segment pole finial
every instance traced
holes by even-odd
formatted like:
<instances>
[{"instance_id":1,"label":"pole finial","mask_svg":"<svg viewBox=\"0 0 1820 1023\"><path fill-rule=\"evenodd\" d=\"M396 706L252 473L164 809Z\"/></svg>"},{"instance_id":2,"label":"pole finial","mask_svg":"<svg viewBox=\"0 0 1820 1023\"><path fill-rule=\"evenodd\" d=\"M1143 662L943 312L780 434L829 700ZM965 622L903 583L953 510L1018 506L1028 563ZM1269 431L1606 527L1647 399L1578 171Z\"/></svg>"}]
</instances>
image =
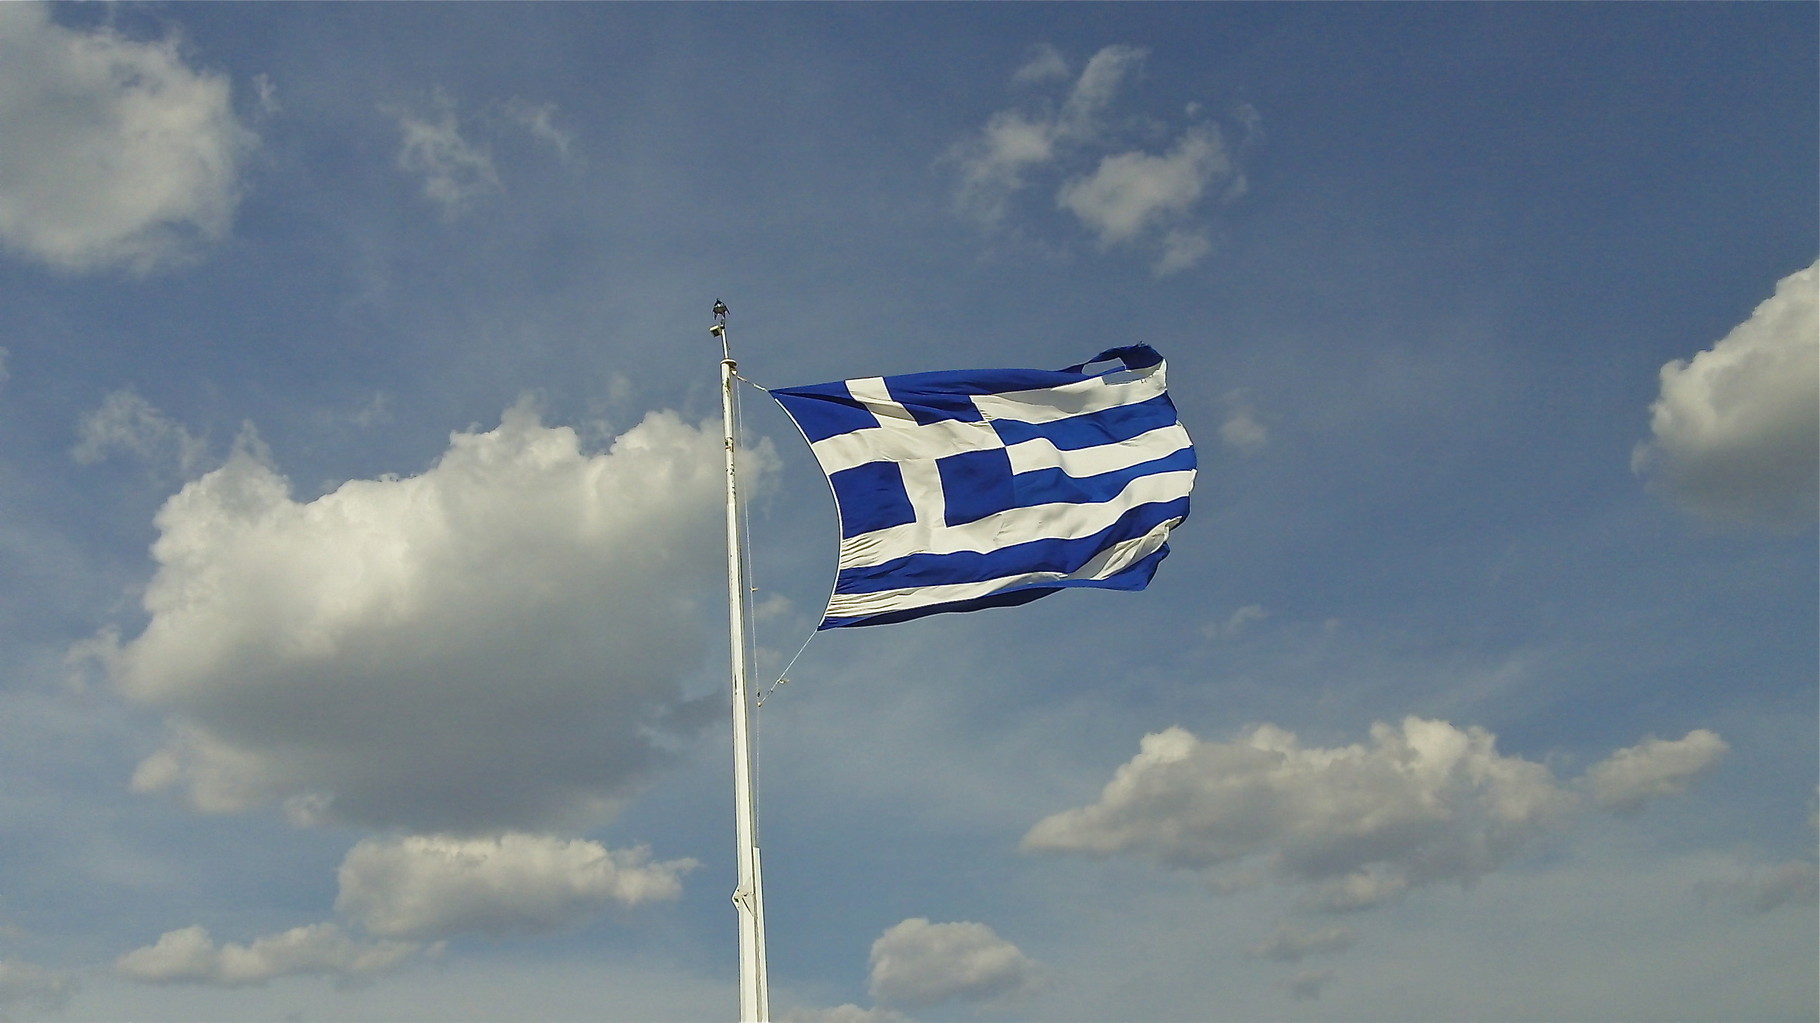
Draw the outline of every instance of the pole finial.
<instances>
[{"instance_id":1,"label":"pole finial","mask_svg":"<svg viewBox=\"0 0 1820 1023\"><path fill-rule=\"evenodd\" d=\"M726 322L729 309L723 301L716 299L712 309L715 320L714 324L710 327L710 334L723 342L723 354L730 359L730 352L725 350L726 340Z\"/></svg>"}]
</instances>

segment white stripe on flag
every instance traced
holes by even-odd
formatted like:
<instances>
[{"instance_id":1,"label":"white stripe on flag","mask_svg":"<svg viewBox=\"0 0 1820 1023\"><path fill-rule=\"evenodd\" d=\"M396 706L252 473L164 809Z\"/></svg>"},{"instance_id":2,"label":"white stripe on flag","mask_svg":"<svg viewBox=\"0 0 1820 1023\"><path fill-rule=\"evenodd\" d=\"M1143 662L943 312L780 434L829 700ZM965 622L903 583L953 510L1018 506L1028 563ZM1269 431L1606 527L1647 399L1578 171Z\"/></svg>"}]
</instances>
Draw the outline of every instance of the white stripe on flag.
<instances>
[{"instance_id":1,"label":"white stripe on flag","mask_svg":"<svg viewBox=\"0 0 1820 1023\"><path fill-rule=\"evenodd\" d=\"M983 597L1003 590L1059 583L1066 580L1106 579L1123 571L1153 553L1165 543L1172 528L1183 520L1176 518L1160 524L1146 534L1110 546L1075 573L1034 572L975 582L928 586L857 594L833 594L826 613L829 618L861 617Z\"/></svg>"},{"instance_id":2,"label":"white stripe on flag","mask_svg":"<svg viewBox=\"0 0 1820 1023\"><path fill-rule=\"evenodd\" d=\"M1177 422L1123 441L1074 450L1061 450L1046 438L1036 438L1007 446L1012 472L1019 473L1058 467L1073 478L1083 478L1127 468L1157 459L1191 446L1186 430Z\"/></svg>"},{"instance_id":3,"label":"white stripe on flag","mask_svg":"<svg viewBox=\"0 0 1820 1023\"><path fill-rule=\"evenodd\" d=\"M824 472L829 474L875 461L902 462L933 459L966 451L989 450L1005 446L989 423L946 420L920 425L912 421L880 417L884 428L859 430L830 437L814 442L812 449Z\"/></svg>"},{"instance_id":4,"label":"white stripe on flag","mask_svg":"<svg viewBox=\"0 0 1820 1023\"><path fill-rule=\"evenodd\" d=\"M962 525L934 528L918 523L887 527L841 541L838 568L873 567L911 554L926 553L990 552L1011 544L1047 539L1080 539L1104 530L1135 506L1172 500L1189 495L1196 473L1190 469L1140 476L1130 482L1114 500L1097 503L1062 502L1012 508Z\"/></svg>"}]
</instances>

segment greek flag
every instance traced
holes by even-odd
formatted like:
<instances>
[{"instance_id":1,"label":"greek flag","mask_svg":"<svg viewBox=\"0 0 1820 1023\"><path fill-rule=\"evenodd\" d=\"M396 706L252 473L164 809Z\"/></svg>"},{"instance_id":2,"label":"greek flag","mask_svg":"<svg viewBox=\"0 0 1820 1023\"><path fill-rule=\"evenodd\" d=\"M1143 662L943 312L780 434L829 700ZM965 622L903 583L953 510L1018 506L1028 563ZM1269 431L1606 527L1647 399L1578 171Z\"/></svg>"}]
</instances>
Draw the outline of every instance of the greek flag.
<instances>
[{"instance_id":1,"label":"greek flag","mask_svg":"<svg viewBox=\"0 0 1820 1023\"><path fill-rule=\"evenodd\" d=\"M1167 552L1167 535L1187 517L1196 464L1194 449L1165 390L1165 361L1151 347L1139 345L1112 349L1083 364L1056 371L1009 369L926 373L858 379L771 391L804 433L835 494L841 535L836 585L820 629L901 622L931 614L1021 604L1071 586L1142 590Z\"/></svg>"}]
</instances>

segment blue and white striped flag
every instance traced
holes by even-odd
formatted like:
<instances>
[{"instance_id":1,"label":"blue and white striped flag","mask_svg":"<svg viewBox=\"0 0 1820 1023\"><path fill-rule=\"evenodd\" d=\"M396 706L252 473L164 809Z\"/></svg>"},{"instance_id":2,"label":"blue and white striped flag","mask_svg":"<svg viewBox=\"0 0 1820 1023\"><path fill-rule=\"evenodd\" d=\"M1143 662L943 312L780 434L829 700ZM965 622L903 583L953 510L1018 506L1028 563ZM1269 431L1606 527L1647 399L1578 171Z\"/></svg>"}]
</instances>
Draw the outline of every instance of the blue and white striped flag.
<instances>
[{"instance_id":1,"label":"blue and white striped flag","mask_svg":"<svg viewBox=\"0 0 1820 1023\"><path fill-rule=\"evenodd\" d=\"M1144 589L1167 550L1168 534L1187 517L1196 464L1193 447L1166 392L1164 360L1147 345L1111 349L1086 363L1058 371L999 369L864 378L771 391L802 430L835 492L841 532L837 582L820 629L899 622L937 613L1024 603L1071 586ZM1117 362L1119 367L1089 373L1087 367Z\"/></svg>"}]
</instances>

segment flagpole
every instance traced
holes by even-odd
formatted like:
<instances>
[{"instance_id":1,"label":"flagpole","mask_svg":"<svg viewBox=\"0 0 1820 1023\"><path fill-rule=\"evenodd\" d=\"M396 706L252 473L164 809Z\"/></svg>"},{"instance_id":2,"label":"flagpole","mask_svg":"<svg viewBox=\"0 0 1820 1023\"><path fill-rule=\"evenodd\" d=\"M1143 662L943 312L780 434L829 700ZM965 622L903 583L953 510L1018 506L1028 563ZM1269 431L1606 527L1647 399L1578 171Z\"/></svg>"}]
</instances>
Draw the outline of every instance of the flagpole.
<instances>
[{"instance_id":1,"label":"flagpole","mask_svg":"<svg viewBox=\"0 0 1820 1023\"><path fill-rule=\"evenodd\" d=\"M709 332L722 342L721 393L726 473L726 512L732 689L732 719L738 882L732 896L738 915L740 955L740 1023L769 1023L762 879L756 833L754 784L749 733L751 704L747 681L748 658L745 631L748 595L739 522L739 494L737 484L737 424L734 410L737 364L731 355L726 329L727 307L717 299L713 309L715 321Z\"/></svg>"}]
</instances>

